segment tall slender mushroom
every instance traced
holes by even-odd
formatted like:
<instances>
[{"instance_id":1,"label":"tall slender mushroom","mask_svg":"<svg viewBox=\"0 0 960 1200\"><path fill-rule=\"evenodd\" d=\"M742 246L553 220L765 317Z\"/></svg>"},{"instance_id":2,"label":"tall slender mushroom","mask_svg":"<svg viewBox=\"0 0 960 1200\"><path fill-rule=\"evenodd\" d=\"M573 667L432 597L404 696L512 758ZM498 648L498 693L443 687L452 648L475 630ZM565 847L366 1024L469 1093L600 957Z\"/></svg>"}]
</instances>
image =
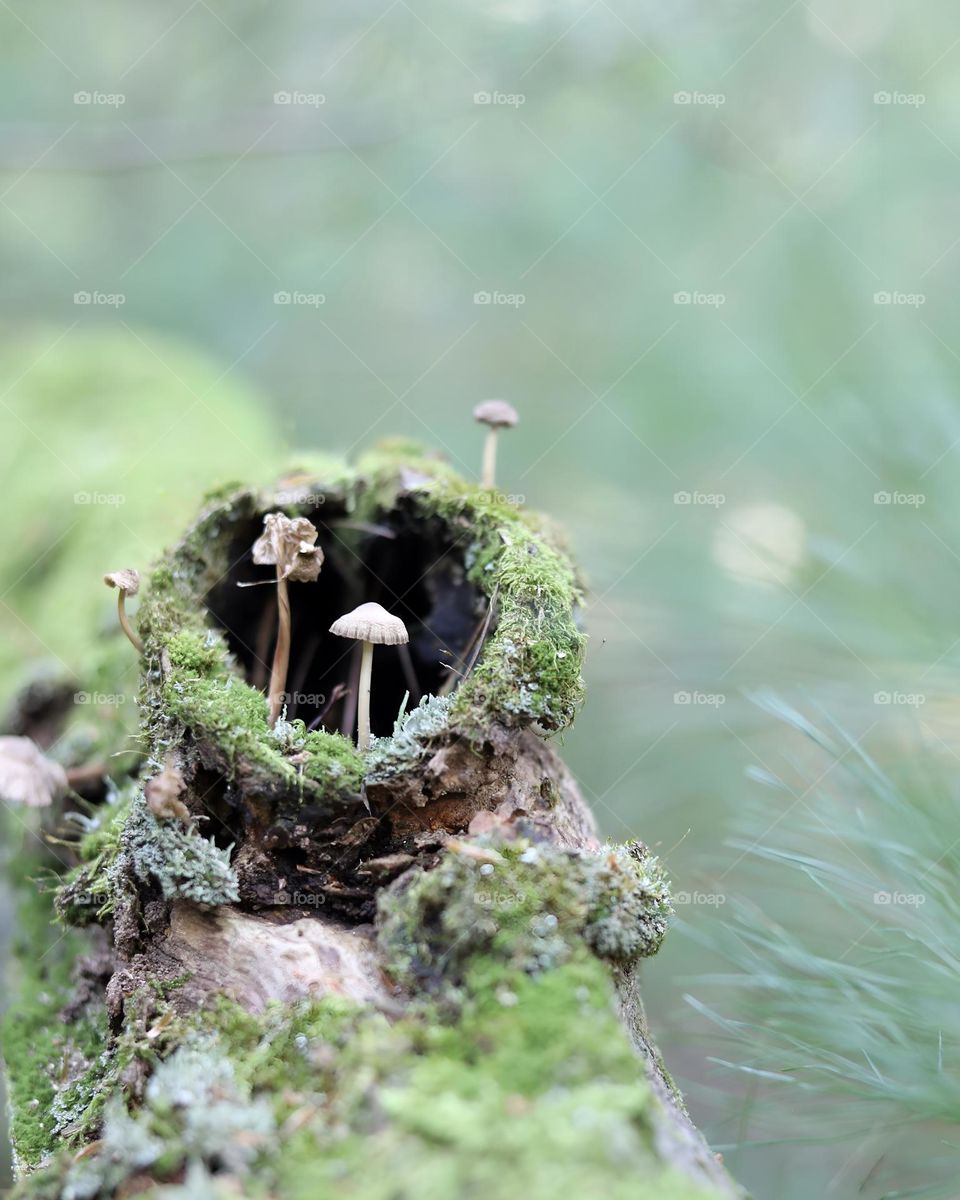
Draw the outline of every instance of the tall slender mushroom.
<instances>
[{"instance_id":1,"label":"tall slender mushroom","mask_svg":"<svg viewBox=\"0 0 960 1200\"><path fill-rule=\"evenodd\" d=\"M507 401L500 399L491 399L479 403L473 410L474 419L478 422L489 426L484 448L482 474L482 487L491 489L495 487L497 446L499 429L516 426L519 418L516 411Z\"/></svg>"},{"instance_id":2,"label":"tall slender mushroom","mask_svg":"<svg viewBox=\"0 0 960 1200\"><path fill-rule=\"evenodd\" d=\"M109 587L114 587L118 589L118 614L120 624L126 636L137 651L142 654L145 649L142 641L132 628L127 617L125 606L126 596L134 596L139 592L140 580L139 574L135 569L127 568L103 575L104 583Z\"/></svg>"},{"instance_id":3,"label":"tall slender mushroom","mask_svg":"<svg viewBox=\"0 0 960 1200\"><path fill-rule=\"evenodd\" d=\"M275 566L277 593L277 634L269 686L269 724L274 727L281 713L289 663L291 628L288 581L308 582L317 580L324 558L322 549L315 544L319 532L306 517L290 518L278 512L264 515L264 531L253 545L252 555L254 564Z\"/></svg>"},{"instance_id":4,"label":"tall slender mushroom","mask_svg":"<svg viewBox=\"0 0 960 1200\"><path fill-rule=\"evenodd\" d=\"M370 703L373 649L375 644L402 645L409 642L408 632L403 621L389 613L379 603L367 602L336 620L329 630L335 635L363 642L358 693L358 747L361 751L368 750L370 743Z\"/></svg>"}]
</instances>

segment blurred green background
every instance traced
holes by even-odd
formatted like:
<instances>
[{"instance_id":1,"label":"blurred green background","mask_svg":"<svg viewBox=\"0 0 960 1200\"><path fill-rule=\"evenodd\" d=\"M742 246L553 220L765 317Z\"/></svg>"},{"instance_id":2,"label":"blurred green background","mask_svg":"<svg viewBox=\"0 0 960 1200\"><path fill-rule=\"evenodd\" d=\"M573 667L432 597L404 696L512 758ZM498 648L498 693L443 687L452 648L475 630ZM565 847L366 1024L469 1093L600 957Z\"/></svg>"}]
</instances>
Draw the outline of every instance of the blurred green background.
<instances>
[{"instance_id":1,"label":"blurred green background","mask_svg":"<svg viewBox=\"0 0 960 1200\"><path fill-rule=\"evenodd\" d=\"M382 435L404 433L440 447L468 475L478 471L481 436L468 414L477 399L504 395L521 410L521 426L501 440L501 487L561 520L591 581L589 700L563 748L610 837L638 836L660 848L681 895L680 924L645 974L650 1018L699 1124L758 1198L873 1197L925 1183L919 1150L835 1142L829 1106L803 1132L826 1143L814 1156L796 1134L789 1098L711 1062L711 1028L682 998L711 999L712 937L738 897L762 903L742 850L726 847L748 803L766 806L771 843L804 809L804 800L764 791L748 776L796 753L792 738L748 697L759 687L826 708L879 753L956 757L960 561L958 265L960 261L960 10L939 0L911 8L884 0L679 0L671 6L624 0L302 3L95 1L73 10L46 0L0 3L3 116L0 126L0 318L0 465L28 506L5 523L2 667L48 655L75 667L69 618L45 607L44 579L110 537L117 561L90 563L91 589L77 611L111 620L101 570L147 559L179 526L205 484L271 469L287 446L349 452Z\"/></svg>"}]
</instances>

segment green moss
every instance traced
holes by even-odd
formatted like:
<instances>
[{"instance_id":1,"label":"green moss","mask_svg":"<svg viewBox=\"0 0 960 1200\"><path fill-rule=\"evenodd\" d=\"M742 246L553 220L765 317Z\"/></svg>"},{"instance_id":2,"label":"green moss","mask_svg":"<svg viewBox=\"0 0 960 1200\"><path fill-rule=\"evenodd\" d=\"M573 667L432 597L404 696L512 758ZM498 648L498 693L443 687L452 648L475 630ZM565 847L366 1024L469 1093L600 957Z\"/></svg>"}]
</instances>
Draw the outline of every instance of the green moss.
<instances>
[{"instance_id":1,"label":"green moss","mask_svg":"<svg viewBox=\"0 0 960 1200\"><path fill-rule=\"evenodd\" d=\"M322 1004L288 1017L298 1033L280 1044L278 1058L295 1073L298 1113L314 1114L270 1159L275 1193L286 1200L339 1196L359 1200L411 1200L424 1196L481 1196L502 1200L522 1195L545 1200L561 1191L576 1195L609 1195L637 1200L692 1200L708 1195L663 1166L653 1143L658 1106L618 1021L609 980L600 963L585 953L576 960L536 978L500 969L497 988L490 990L486 978L457 1021L445 1024L429 1009L391 1025L373 1014L336 1012L329 1020ZM262 1028L259 1043L248 1036L236 1047L241 1056L278 1041ZM313 1075L303 1072L302 1063L313 1064ZM267 1031L279 1016L266 1019Z\"/></svg>"},{"instance_id":2,"label":"green moss","mask_svg":"<svg viewBox=\"0 0 960 1200\"><path fill-rule=\"evenodd\" d=\"M197 676L221 673L224 669L225 647L221 639L212 631L207 631L202 634L190 629L184 629L173 633L165 643L165 648L170 662L174 669L183 671Z\"/></svg>"},{"instance_id":3,"label":"green moss","mask_svg":"<svg viewBox=\"0 0 960 1200\"><path fill-rule=\"evenodd\" d=\"M267 493L228 488L217 491L181 543L152 573L142 595L138 621L150 664L141 698L152 758L160 762L166 750L188 736L203 742L227 777L254 786L263 796L300 795L314 803L352 801L362 786L364 763L347 740L323 731L278 737L269 727L264 695L248 686L233 663L222 634L206 625L202 598L224 577L235 538L278 502L289 511L313 511L327 498L360 517L376 518L403 505L422 523L425 540L439 536L463 545L469 579L497 605L497 625L472 676L450 701L429 700L430 729L420 729L425 708L410 714L393 739L382 739L366 766L376 780L415 762L426 741L450 728L481 737L490 722L538 721L546 728L558 729L570 721L583 693L580 672L585 640L575 624L580 588L572 565L540 522L492 493L466 483L415 443L396 441L380 445L361 459L355 472L331 459L289 476Z\"/></svg>"},{"instance_id":4,"label":"green moss","mask_svg":"<svg viewBox=\"0 0 960 1200\"><path fill-rule=\"evenodd\" d=\"M113 869L120 851L121 836L131 809L135 788L128 784L123 792L110 791L106 801L95 810L92 816L84 819L85 832L76 847L79 864L65 875L54 896L58 918L67 925L84 926L102 920L113 911L115 904L115 873Z\"/></svg>"},{"instance_id":5,"label":"green moss","mask_svg":"<svg viewBox=\"0 0 960 1200\"><path fill-rule=\"evenodd\" d=\"M582 665L586 639L576 623L583 596L573 565L540 521L487 491L449 478L419 488L415 494L416 507L425 517L440 516L454 531L464 527L469 533L465 555L468 577L497 607L497 624L471 677L457 692L452 719L468 729L486 716L508 721L520 718L535 720L548 729L560 729L570 723L583 697Z\"/></svg>"},{"instance_id":6,"label":"green moss","mask_svg":"<svg viewBox=\"0 0 960 1200\"><path fill-rule=\"evenodd\" d=\"M430 457L419 443L395 440L379 444L357 462L358 477L369 479L368 493L382 509L394 506L398 489L408 488L406 498L425 523L439 518L462 547L468 577L491 601L496 596L498 622L470 679L457 690L451 723L467 732L477 732L490 718L503 721L534 720L553 731L569 724L583 698L582 667L586 639L577 623L583 592L576 571L555 533L544 520L515 506L506 497L462 480L449 466Z\"/></svg>"},{"instance_id":7,"label":"green moss","mask_svg":"<svg viewBox=\"0 0 960 1200\"><path fill-rule=\"evenodd\" d=\"M403 879L379 898L379 940L389 972L406 987L443 997L447 1003L461 1004L476 960L506 965L511 970L534 975L570 961L586 944L598 956L620 964L655 953L664 935L670 910L669 889L658 862L639 844L591 854L520 841L505 843L484 839L459 852L448 852L436 869Z\"/></svg>"},{"instance_id":8,"label":"green moss","mask_svg":"<svg viewBox=\"0 0 960 1200\"><path fill-rule=\"evenodd\" d=\"M101 1013L85 1014L66 1025L60 1018L60 1010L72 998L71 969L86 946L81 934L59 931L53 923L52 895L40 891L25 878L17 891L17 917L12 947L14 963L11 975L16 984L16 999L0 1023L0 1046L6 1070L12 1121L10 1134L16 1156L26 1166L37 1166L59 1146L54 1102L60 1090L97 1058L104 1048L104 1024Z\"/></svg>"},{"instance_id":9,"label":"green moss","mask_svg":"<svg viewBox=\"0 0 960 1200\"><path fill-rule=\"evenodd\" d=\"M216 573L224 549L210 533L227 514L219 509L204 514L198 525L203 532L191 531L178 551L151 574L141 610L140 628L149 654L163 665L148 673L141 699L154 758L161 761L167 748L180 742L186 734L204 743L218 756L221 770L231 780L245 779L266 794L284 792L337 802L351 797L361 788L362 761L354 746L345 738L322 731L307 733L301 721L270 730L266 697L246 683L236 669L221 632L206 627L197 592L205 578ZM246 493L225 503L231 509L239 506L249 518L251 499Z\"/></svg>"},{"instance_id":10,"label":"green moss","mask_svg":"<svg viewBox=\"0 0 960 1200\"><path fill-rule=\"evenodd\" d=\"M581 942L565 963L533 976L492 957L476 956L466 975L465 1001L455 1016L426 1004L394 1022L336 999L271 1009L256 1017L223 1000L201 1018L202 1028L214 1029L254 1096L261 1089L275 1098L278 1127L291 1130L257 1172L282 1200L346 1197L350 1200L412 1200L424 1196L480 1196L508 1200L520 1195L546 1200L563 1191L576 1195L610 1195L628 1200L693 1200L710 1195L664 1167L654 1144L659 1107L617 1017L610 975Z\"/></svg>"},{"instance_id":11,"label":"green moss","mask_svg":"<svg viewBox=\"0 0 960 1200\"><path fill-rule=\"evenodd\" d=\"M303 774L309 779L323 786L325 791L340 791L350 794L359 792L363 784L364 763L352 740L339 734L316 730L305 734L302 748L309 756L303 766ZM303 722L295 722L302 727Z\"/></svg>"},{"instance_id":12,"label":"green moss","mask_svg":"<svg viewBox=\"0 0 960 1200\"><path fill-rule=\"evenodd\" d=\"M57 1196L64 1196L63 1177L77 1196L121 1186L145 1167L162 1183L186 1169L197 1179L216 1164L222 1180L244 1195L268 1193L280 1200L417 1200L424 1196L480 1196L495 1200L549 1200L561 1189L576 1195L609 1195L621 1200L704 1200L711 1195L664 1166L656 1137L662 1110L619 1020L610 973L580 937L562 962L531 975L505 956L477 951L463 967L461 1004L455 1011L424 1000L395 1020L335 997L249 1013L225 998L171 1027L165 1059L148 1084L142 1108L130 1112L118 1103L108 1108L100 1150L78 1164L61 1163ZM42 1180L21 1192L38 1200Z\"/></svg>"}]
</instances>

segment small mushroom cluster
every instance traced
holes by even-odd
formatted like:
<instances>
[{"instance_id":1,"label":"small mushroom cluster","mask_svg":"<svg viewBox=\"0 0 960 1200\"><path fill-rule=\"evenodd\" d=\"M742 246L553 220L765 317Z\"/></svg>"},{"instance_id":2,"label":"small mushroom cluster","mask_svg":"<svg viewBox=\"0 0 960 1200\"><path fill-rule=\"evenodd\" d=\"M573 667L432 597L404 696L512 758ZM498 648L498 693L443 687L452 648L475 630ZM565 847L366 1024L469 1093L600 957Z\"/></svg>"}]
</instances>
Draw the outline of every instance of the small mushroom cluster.
<instances>
[{"instance_id":1,"label":"small mushroom cluster","mask_svg":"<svg viewBox=\"0 0 960 1200\"><path fill-rule=\"evenodd\" d=\"M290 582L316 582L324 562L323 549L317 545L318 529L305 517L289 517L280 511L264 515L263 531L251 547L254 564L274 567L277 596L277 629L268 690L269 724L274 728L283 711L291 645L291 612L288 588ZM371 741L370 708L373 650L375 644L399 646L409 643L409 635L403 621L375 602L366 602L336 620L328 631L333 635L358 641L362 644L357 691L357 737L359 750L368 750ZM497 445L499 430L517 425L518 413L503 399L487 399L474 407L473 417L488 428L482 463L482 486L487 489L495 488ZM141 580L136 570L127 568L104 575L105 585L118 589L118 615L121 628L139 654L144 652L144 644L130 624L125 608L126 598L137 595ZM241 587L257 585L242 582Z\"/></svg>"},{"instance_id":2,"label":"small mushroom cluster","mask_svg":"<svg viewBox=\"0 0 960 1200\"><path fill-rule=\"evenodd\" d=\"M264 516L264 531L254 544L252 555L255 564L275 566L276 572L277 600L277 634L269 686L269 719L271 727L276 725L282 713L290 654L291 622L288 582L313 582L317 580L324 561L323 551L316 543L319 532L306 517L291 518L279 512ZM370 703L373 645L378 644L401 645L410 641L404 622L389 613L378 603L368 602L339 618L330 628L329 633L362 642L357 708L358 748L365 751L370 746Z\"/></svg>"}]
</instances>

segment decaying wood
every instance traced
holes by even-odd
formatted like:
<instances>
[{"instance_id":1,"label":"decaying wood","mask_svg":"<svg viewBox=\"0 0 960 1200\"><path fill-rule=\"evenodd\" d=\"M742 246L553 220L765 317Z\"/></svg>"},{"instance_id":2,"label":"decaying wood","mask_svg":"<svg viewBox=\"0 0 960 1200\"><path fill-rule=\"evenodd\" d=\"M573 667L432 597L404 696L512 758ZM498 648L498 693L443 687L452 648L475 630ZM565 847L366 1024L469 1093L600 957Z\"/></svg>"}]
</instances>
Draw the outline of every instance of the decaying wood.
<instances>
[{"instance_id":1,"label":"decaying wood","mask_svg":"<svg viewBox=\"0 0 960 1200\"><path fill-rule=\"evenodd\" d=\"M193 718L179 700L225 641L240 658L248 642L230 627L236 622L257 646L241 675L211 674L209 694L265 683L263 665L275 601L268 588L260 601L237 593L238 573L252 570L235 552L260 524L270 499L247 493L223 501L172 561L174 574L190 572L210 633L191 642L198 666L183 667L186 652L164 624L170 602L148 598L142 610L144 726L151 757L140 767L139 790L110 864L112 896L104 929L96 925L87 965L75 970L75 996L62 1013L76 1016L105 1004L113 1039L161 1039L168 1022L206 1011L223 997L256 1015L273 1005L337 998L395 1021L423 1010L405 982L389 971L376 934L384 895L401 895L452 856L491 865L502 860L496 846L521 841L534 862L540 850L600 859L601 845L593 814L545 731L520 705L506 713L477 712L470 731L455 724L429 736L398 768L367 772L358 788L325 789L303 774L312 759L305 729L292 727L288 745L265 731L258 758L229 740L234 731ZM411 659L396 667L394 685L437 657L437 629L449 640L448 656L476 667L506 603L495 577L485 598L468 581L459 539L474 517L424 517L403 481L395 498L353 523L352 536L370 538L401 557L377 559L377 579L402 565L416 536L425 538L422 627L411 629ZM691 1186L682 1196L735 1197L741 1195L690 1120L649 1036L635 962L613 968L621 1016L657 1101L651 1114L657 1158ZM212 854L229 857L233 893L212 904L191 899L151 866L149 837L180 847L211 838ZM359 586L339 545L338 521L345 524L356 503L340 491L307 515L318 524L330 574L341 568L343 597ZM26 694L13 723L15 730L50 745L62 728L67 703L60 689L45 704L36 689ZM318 696L312 723L342 720L334 702L349 692L349 681L322 674L315 635L296 678L327 678L333 702ZM143 1101L150 1056L139 1056L120 1080L129 1104ZM549 551L516 523L494 533L495 546L516 547L518 537L530 537L526 553L534 564ZM58 910L75 919L89 882L81 871L58 895ZM545 623L543 588L537 584L526 603L535 630ZM400 475L421 488L426 465ZM384 485L361 480L355 486L360 497ZM156 1020L156 996L168 996L168 1009ZM439 692L443 669L433 666L433 688ZM84 1162L97 1161L101 1150L86 1148Z\"/></svg>"}]
</instances>

